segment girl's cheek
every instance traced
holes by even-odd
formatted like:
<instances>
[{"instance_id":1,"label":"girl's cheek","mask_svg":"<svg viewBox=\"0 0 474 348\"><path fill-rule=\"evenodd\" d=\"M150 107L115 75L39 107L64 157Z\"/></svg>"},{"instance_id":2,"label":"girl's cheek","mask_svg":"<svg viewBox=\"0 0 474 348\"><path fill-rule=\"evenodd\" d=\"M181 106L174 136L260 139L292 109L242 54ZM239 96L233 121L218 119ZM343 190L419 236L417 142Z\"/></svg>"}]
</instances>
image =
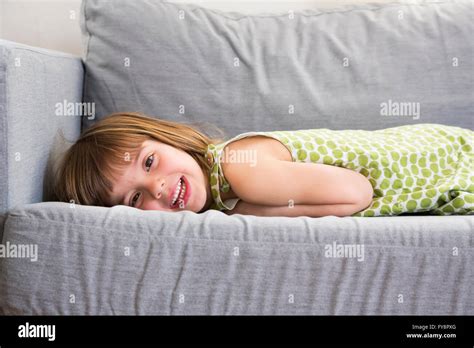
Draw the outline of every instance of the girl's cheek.
<instances>
[{"instance_id":1,"label":"girl's cheek","mask_svg":"<svg viewBox=\"0 0 474 348\"><path fill-rule=\"evenodd\" d=\"M164 210L164 208L163 207L159 207L161 206L155 202L144 202L144 204L142 206L142 210Z\"/></svg>"}]
</instances>

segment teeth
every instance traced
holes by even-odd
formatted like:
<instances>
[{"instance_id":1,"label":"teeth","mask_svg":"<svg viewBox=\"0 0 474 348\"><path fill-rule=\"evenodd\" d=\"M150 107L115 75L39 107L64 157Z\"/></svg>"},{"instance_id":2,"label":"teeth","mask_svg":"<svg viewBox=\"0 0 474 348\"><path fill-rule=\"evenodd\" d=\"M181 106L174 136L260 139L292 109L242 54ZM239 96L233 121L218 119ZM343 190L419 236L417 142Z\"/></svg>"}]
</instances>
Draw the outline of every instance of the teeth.
<instances>
[{"instance_id":1,"label":"teeth","mask_svg":"<svg viewBox=\"0 0 474 348\"><path fill-rule=\"evenodd\" d=\"M184 195L186 191L186 186L184 182L183 185L182 191L180 195L180 199L183 199Z\"/></svg>"},{"instance_id":2,"label":"teeth","mask_svg":"<svg viewBox=\"0 0 474 348\"><path fill-rule=\"evenodd\" d=\"M184 203L183 200L186 190L186 186L185 182L181 179L180 179L172 200L172 205L175 205L178 198L178 196L180 201L180 202ZM180 194L179 191L180 193L181 188L182 185L182 190ZM179 193L179 196L178 195Z\"/></svg>"},{"instance_id":3,"label":"teeth","mask_svg":"<svg viewBox=\"0 0 474 348\"><path fill-rule=\"evenodd\" d=\"M172 204L173 206L176 202L176 198L177 199L181 186L182 180L181 178L177 186L174 194L172 200Z\"/></svg>"},{"instance_id":4,"label":"teeth","mask_svg":"<svg viewBox=\"0 0 474 348\"><path fill-rule=\"evenodd\" d=\"M179 196L179 207L182 209L184 209L184 195L186 192L186 185L183 181L183 191Z\"/></svg>"}]
</instances>

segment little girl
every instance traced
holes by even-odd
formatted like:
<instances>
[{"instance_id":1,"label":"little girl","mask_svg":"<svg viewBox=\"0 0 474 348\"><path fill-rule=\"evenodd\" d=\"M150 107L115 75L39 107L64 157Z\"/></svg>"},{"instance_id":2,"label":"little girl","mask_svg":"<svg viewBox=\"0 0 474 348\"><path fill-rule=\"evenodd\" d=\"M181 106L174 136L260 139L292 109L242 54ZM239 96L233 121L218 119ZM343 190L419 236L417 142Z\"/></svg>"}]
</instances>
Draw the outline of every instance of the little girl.
<instances>
[{"instance_id":1,"label":"little girl","mask_svg":"<svg viewBox=\"0 0 474 348\"><path fill-rule=\"evenodd\" d=\"M146 210L175 211L187 210L200 213L210 209L217 209L229 214L249 214L261 216L386 216L407 213L423 213L440 215L461 214L474 214L474 178L471 165L473 159L472 130L437 124L415 124L373 131L315 129L290 131L246 132L224 142L222 138L210 138L188 125L148 117L135 113L118 113L110 115L85 131L74 145L67 150L57 172L54 191L60 201L103 206L125 205Z\"/></svg>"}]
</instances>

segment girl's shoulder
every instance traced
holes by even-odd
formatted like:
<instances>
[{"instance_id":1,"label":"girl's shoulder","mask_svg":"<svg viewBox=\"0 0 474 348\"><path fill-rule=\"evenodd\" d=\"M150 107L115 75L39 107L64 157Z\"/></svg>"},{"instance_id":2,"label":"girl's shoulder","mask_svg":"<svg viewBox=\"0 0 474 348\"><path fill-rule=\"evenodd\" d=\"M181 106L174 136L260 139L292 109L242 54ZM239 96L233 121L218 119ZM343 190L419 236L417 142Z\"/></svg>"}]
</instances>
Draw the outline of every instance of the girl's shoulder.
<instances>
[{"instance_id":1,"label":"girl's shoulder","mask_svg":"<svg viewBox=\"0 0 474 348\"><path fill-rule=\"evenodd\" d=\"M280 142L281 138L270 132L249 132L241 134L219 144L209 144L207 154L209 163L212 167L211 182L214 201L217 207L224 205L227 200L238 198L227 181L226 177L231 171L235 177L239 171L241 164L253 166L259 161L270 159L292 161L291 152Z\"/></svg>"},{"instance_id":2,"label":"girl's shoulder","mask_svg":"<svg viewBox=\"0 0 474 348\"><path fill-rule=\"evenodd\" d=\"M260 158L272 159L288 161L292 161L292 155L288 148L274 135L259 133L253 133L244 137L233 140L227 143L222 150L222 155L226 158L231 158L233 153L234 153L234 158L238 158L235 155L241 153L247 152L251 153L255 150Z\"/></svg>"}]
</instances>

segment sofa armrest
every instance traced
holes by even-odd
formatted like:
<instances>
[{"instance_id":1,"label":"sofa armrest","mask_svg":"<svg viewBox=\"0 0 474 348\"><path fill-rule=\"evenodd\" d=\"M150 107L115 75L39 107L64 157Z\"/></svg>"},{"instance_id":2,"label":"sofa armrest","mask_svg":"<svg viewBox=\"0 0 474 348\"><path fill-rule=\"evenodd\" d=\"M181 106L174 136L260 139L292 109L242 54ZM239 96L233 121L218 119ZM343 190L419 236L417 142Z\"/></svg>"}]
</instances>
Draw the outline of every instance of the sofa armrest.
<instances>
[{"instance_id":1,"label":"sofa armrest","mask_svg":"<svg viewBox=\"0 0 474 348\"><path fill-rule=\"evenodd\" d=\"M65 149L58 139L66 139L71 142L77 140L81 130L81 118L63 111L65 105L73 105L82 102L83 76L83 67L81 58L63 53L29 46L9 41L0 40L0 214L4 214L11 208L17 205L41 202L51 198L48 180L53 154Z\"/></svg>"}]
</instances>

